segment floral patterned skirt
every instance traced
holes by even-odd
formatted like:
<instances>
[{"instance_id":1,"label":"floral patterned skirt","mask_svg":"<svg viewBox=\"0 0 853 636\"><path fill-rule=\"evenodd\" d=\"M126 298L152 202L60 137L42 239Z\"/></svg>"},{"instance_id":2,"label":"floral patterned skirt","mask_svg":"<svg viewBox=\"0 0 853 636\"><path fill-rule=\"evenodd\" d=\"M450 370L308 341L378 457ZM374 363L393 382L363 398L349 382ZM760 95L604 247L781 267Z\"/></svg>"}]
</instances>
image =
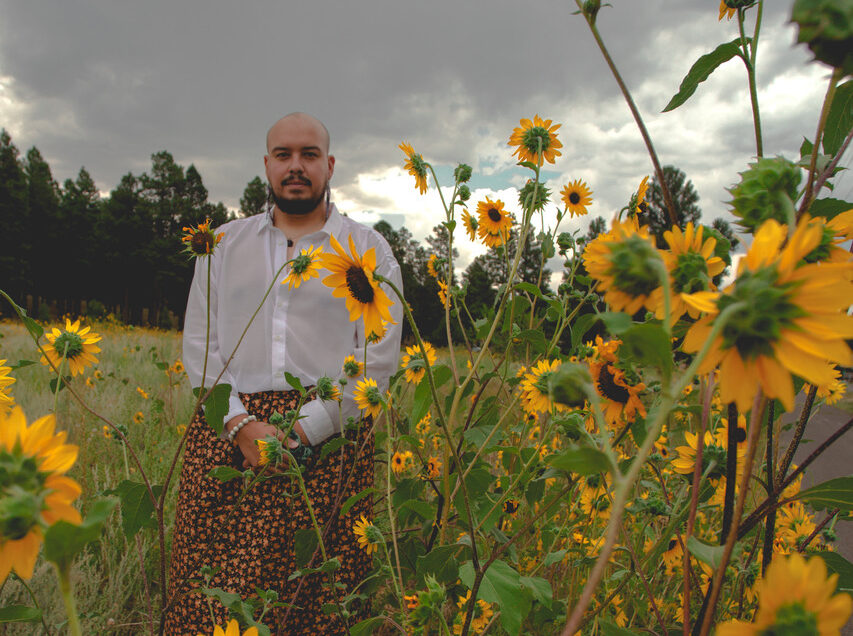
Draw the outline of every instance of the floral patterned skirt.
<instances>
[{"instance_id":1,"label":"floral patterned skirt","mask_svg":"<svg viewBox=\"0 0 853 636\"><path fill-rule=\"evenodd\" d=\"M274 608L262 618L273 634L346 634L346 628L336 613L326 614L321 608L354 588L365 578L372 565L372 557L359 548L351 527L362 514L371 519L371 496L361 499L340 519L340 506L351 496L373 485L374 438L371 419L363 420L357 430L346 430L346 437L353 442L321 458L322 445L314 447L303 475L329 558L337 557L341 566L335 573L335 581L347 587L332 593L328 574L315 574L287 580L297 568L293 539L298 530L313 529L310 515L295 478L275 476L255 484L238 504L244 481L238 477L224 483L207 475L217 466L230 466L242 471L243 455L234 444L217 436L199 412L190 425L181 476L171 558L169 600L165 615L165 634L179 636L212 633L210 602L217 625L227 625L228 611L220 602L193 590L203 587L218 588L246 599L256 596L256 589L276 591L279 600L293 607ZM299 396L297 391L269 391L240 395L249 413L266 422L272 413L295 409ZM369 608L367 603L352 607L351 625L366 617ZM318 567L323 559L316 549L311 566ZM203 571L214 572L205 583Z\"/></svg>"}]
</instances>

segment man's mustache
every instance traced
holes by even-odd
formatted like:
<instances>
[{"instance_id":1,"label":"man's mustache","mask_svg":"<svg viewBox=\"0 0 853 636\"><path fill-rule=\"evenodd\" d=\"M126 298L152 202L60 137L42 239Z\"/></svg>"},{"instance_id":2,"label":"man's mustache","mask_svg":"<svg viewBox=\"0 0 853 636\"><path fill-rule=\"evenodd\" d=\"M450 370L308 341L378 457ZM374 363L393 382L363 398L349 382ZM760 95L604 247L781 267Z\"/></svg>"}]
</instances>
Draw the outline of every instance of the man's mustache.
<instances>
[{"instance_id":1,"label":"man's mustache","mask_svg":"<svg viewBox=\"0 0 853 636\"><path fill-rule=\"evenodd\" d=\"M282 181L281 184L283 186L294 184L306 185L308 186L313 185L309 179L300 177L292 177Z\"/></svg>"}]
</instances>

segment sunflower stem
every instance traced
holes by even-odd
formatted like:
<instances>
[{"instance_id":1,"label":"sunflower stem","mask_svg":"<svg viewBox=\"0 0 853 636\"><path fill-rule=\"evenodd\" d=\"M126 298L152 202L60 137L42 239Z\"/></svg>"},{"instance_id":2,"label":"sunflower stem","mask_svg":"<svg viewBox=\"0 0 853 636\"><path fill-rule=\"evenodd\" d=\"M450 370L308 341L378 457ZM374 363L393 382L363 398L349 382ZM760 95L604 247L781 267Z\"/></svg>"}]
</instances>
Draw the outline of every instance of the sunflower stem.
<instances>
[{"instance_id":1,"label":"sunflower stem","mask_svg":"<svg viewBox=\"0 0 853 636\"><path fill-rule=\"evenodd\" d=\"M805 191L798 213L798 218L804 214L809 208L813 199L817 193L814 189L816 173L817 158L820 153L820 145L822 141L823 133L829 113L836 91L838 83L844 76L844 71L840 68L836 68L832 73L822 107L815 136L808 173L808 180Z\"/></svg>"},{"instance_id":2,"label":"sunflower stem","mask_svg":"<svg viewBox=\"0 0 853 636\"><path fill-rule=\"evenodd\" d=\"M392 432L390 429L390 418L387 412L387 407L383 402L383 409L385 412L385 418L388 425L388 433L386 437L386 454L388 459L386 462L386 497L391 536L396 562L396 577L390 560L390 556L386 544L385 551L392 578L400 603L401 610L404 616L408 616L408 613L402 590L404 589L400 563L399 553L396 536L395 512L392 501L391 494L391 462L392 450L391 444L392 438Z\"/></svg>"},{"instance_id":3,"label":"sunflower stem","mask_svg":"<svg viewBox=\"0 0 853 636\"><path fill-rule=\"evenodd\" d=\"M40 617L44 633L48 636L52 636L52 633L48 625L45 617L38 602L37 598L32 589L23 578L14 573L12 574L28 593L34 606L40 613ZM2 591L2 586L0 586L0 591Z\"/></svg>"},{"instance_id":4,"label":"sunflower stem","mask_svg":"<svg viewBox=\"0 0 853 636\"><path fill-rule=\"evenodd\" d=\"M68 628L71 636L82 636L82 633L76 606L76 601L73 592L73 587L70 578L70 566L60 567L54 563L60 591L65 607L68 620Z\"/></svg>"},{"instance_id":5,"label":"sunflower stem","mask_svg":"<svg viewBox=\"0 0 853 636\"><path fill-rule=\"evenodd\" d=\"M763 143L755 74L755 62L757 51L757 40L762 14L763 0L760 0L756 21L755 36L750 47L745 34L744 25L745 8L738 9L738 23L743 55L740 56L746 66L752 111L757 158L763 157Z\"/></svg>"},{"instance_id":6,"label":"sunflower stem","mask_svg":"<svg viewBox=\"0 0 853 636\"><path fill-rule=\"evenodd\" d=\"M69 344L66 340L59 366L57 370L56 384L54 388L53 405L53 412L56 416L58 405L58 396L60 388L63 386L64 382L62 375L62 369L66 362L67 351Z\"/></svg>"},{"instance_id":7,"label":"sunflower stem","mask_svg":"<svg viewBox=\"0 0 853 636\"><path fill-rule=\"evenodd\" d=\"M632 97L608 51L598 30L594 19L584 11L581 0L575 0L580 12L584 17L597 44L626 101L639 129L654 167L657 180L661 189L672 225L678 225L678 220L672 198L650 136Z\"/></svg>"}]
</instances>

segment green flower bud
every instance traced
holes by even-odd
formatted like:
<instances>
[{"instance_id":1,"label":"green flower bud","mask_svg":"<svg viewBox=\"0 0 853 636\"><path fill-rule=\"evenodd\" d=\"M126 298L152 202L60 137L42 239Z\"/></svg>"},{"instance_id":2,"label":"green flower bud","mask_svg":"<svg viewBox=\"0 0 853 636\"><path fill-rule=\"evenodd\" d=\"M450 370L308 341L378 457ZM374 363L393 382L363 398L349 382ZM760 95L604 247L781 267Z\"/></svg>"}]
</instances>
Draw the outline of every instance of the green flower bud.
<instances>
[{"instance_id":1,"label":"green flower bud","mask_svg":"<svg viewBox=\"0 0 853 636\"><path fill-rule=\"evenodd\" d=\"M724 0L727 7L732 9L747 8L751 6L755 3L755 0Z\"/></svg>"},{"instance_id":2,"label":"green flower bud","mask_svg":"<svg viewBox=\"0 0 853 636\"><path fill-rule=\"evenodd\" d=\"M761 158L750 165L749 169L741 173L741 182L729 191L734 196L730 203L733 209L733 214L740 219L737 223L749 232L753 232L765 221L772 218L783 224L789 224L789 212L793 211L801 176L800 168L785 158Z\"/></svg>"},{"instance_id":3,"label":"green flower bud","mask_svg":"<svg viewBox=\"0 0 853 636\"><path fill-rule=\"evenodd\" d=\"M570 233L566 232L561 232L557 238L557 245L558 245L560 254L565 254L569 249L573 249L575 244L574 237Z\"/></svg>"},{"instance_id":4,"label":"green flower bud","mask_svg":"<svg viewBox=\"0 0 853 636\"><path fill-rule=\"evenodd\" d=\"M468 201L471 196L471 192L468 186L463 184L458 189L457 195L459 200L463 202Z\"/></svg>"},{"instance_id":5,"label":"green flower bud","mask_svg":"<svg viewBox=\"0 0 853 636\"><path fill-rule=\"evenodd\" d=\"M798 42L807 44L817 60L836 68L841 68L846 75L853 75L853 4L848 0L796 0L792 9L791 22L798 24Z\"/></svg>"},{"instance_id":6,"label":"green flower bud","mask_svg":"<svg viewBox=\"0 0 853 636\"><path fill-rule=\"evenodd\" d=\"M537 185L533 180L528 180L524 187L519 190L519 204L522 208L527 209L529 205L533 211L537 211L543 208L549 200L550 194L550 190L543 185L540 181Z\"/></svg>"},{"instance_id":7,"label":"green flower bud","mask_svg":"<svg viewBox=\"0 0 853 636\"><path fill-rule=\"evenodd\" d=\"M13 487L6 490L0 500L0 536L5 540L17 540L26 536L30 529L38 523L42 504L41 499L34 494L18 487Z\"/></svg>"},{"instance_id":8,"label":"green flower bud","mask_svg":"<svg viewBox=\"0 0 853 636\"><path fill-rule=\"evenodd\" d=\"M472 168L468 164L461 163L454 169L454 175L456 182L461 184L469 181L472 175Z\"/></svg>"},{"instance_id":9,"label":"green flower bud","mask_svg":"<svg viewBox=\"0 0 853 636\"><path fill-rule=\"evenodd\" d=\"M593 390L591 375L586 367L577 363L565 362L554 372L549 375L547 383L550 399L555 402L571 407L581 408L585 404L587 397Z\"/></svg>"},{"instance_id":10,"label":"green flower bud","mask_svg":"<svg viewBox=\"0 0 853 636\"><path fill-rule=\"evenodd\" d=\"M269 423L275 426L280 426L284 421L284 416L278 412L274 412L269 418Z\"/></svg>"}]
</instances>

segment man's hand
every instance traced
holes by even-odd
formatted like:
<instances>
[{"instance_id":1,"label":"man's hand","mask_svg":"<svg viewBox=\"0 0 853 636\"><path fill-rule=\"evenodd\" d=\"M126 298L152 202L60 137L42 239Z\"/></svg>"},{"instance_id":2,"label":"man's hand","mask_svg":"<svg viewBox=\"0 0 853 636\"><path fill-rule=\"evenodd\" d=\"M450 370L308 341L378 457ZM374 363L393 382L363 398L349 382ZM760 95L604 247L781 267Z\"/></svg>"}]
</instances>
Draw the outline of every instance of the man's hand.
<instances>
[{"instance_id":1,"label":"man's hand","mask_svg":"<svg viewBox=\"0 0 853 636\"><path fill-rule=\"evenodd\" d=\"M264 439L268 436L273 436L286 443L288 448L295 448L298 444L293 440L289 439L285 440L284 432L267 422L259 421L250 421L237 434L235 440L244 456L243 468L258 468L260 459L260 452L256 442ZM304 443L308 444L307 437L298 422L293 429ZM240 415L226 423L226 432L230 430L246 416Z\"/></svg>"}]
</instances>

